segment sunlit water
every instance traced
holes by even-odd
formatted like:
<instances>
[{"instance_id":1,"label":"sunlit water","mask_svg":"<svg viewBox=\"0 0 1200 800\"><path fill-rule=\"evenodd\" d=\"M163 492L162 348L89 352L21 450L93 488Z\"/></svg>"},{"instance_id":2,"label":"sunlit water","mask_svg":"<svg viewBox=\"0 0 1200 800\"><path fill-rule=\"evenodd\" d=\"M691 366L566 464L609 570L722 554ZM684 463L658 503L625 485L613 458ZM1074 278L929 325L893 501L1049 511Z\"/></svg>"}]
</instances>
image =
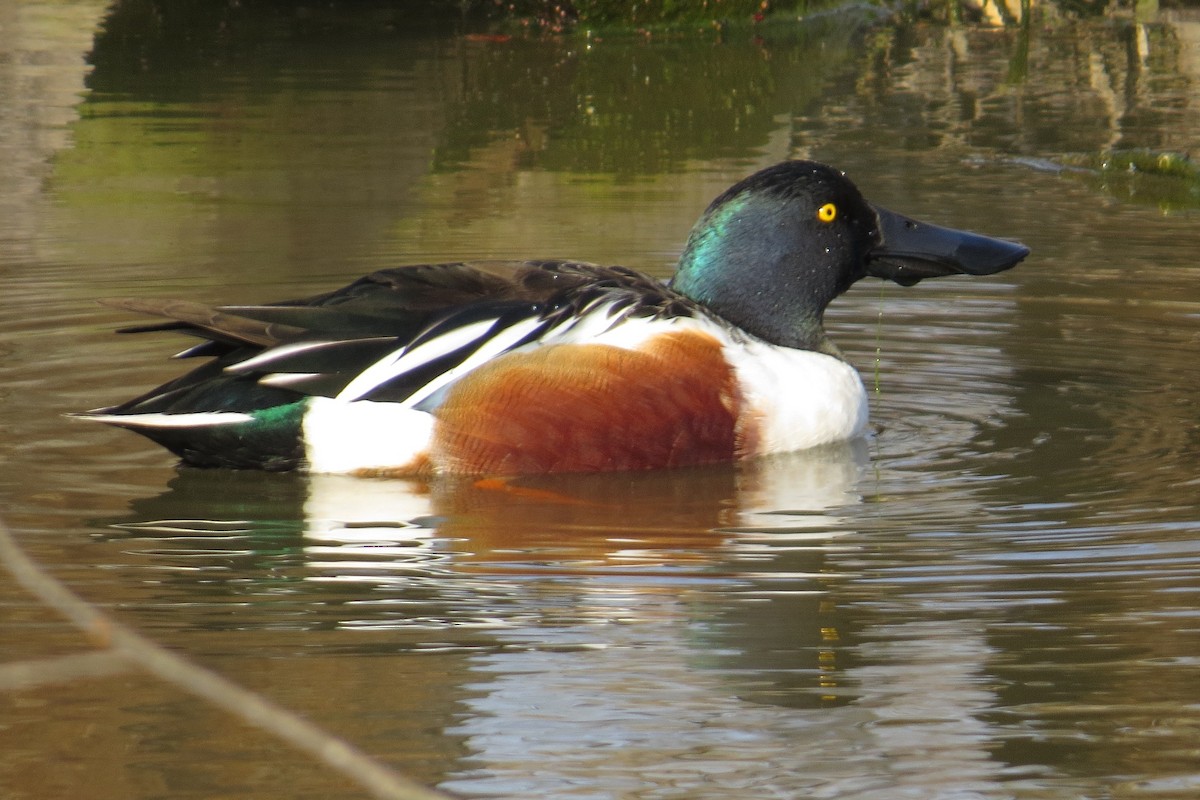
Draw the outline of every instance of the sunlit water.
<instances>
[{"instance_id":1,"label":"sunlit water","mask_svg":"<svg viewBox=\"0 0 1200 800\"><path fill-rule=\"evenodd\" d=\"M759 36L468 41L445 34L409 38L371 24L317 30L279 20L158 41L138 21L79 2L9 11L0 28L0 259L6 299L0 310L0 482L8 518L28 550L81 594L158 640L291 707L417 778L465 796L608 798L1187 798L1200 791L1200 415L1199 222L1194 188L1057 170L1065 157L1122 146L1200 152L1200 20L1179 12L1150 22L1041 20L1028 31L858 28L841 19ZM174 470L170 458L134 436L62 418L64 413L118 401L177 372L170 337L114 337L127 318L92 303L95 297L136 295L258 302L322 291L377 267L430 259L566 255L667 273L693 219L720 189L759 166L795 155L842 166L874 201L910 214L1024 240L1035 254L1016 270L988 279L932 281L910 289L864 282L829 310L827 326L872 391L872 435L864 441L739 467L519 481L502 490L474 485ZM0 789L5 797L352 797L355 790L267 738L151 679L133 674L0 695ZM8 583L0 583L0 655L9 662L83 649L82 639Z\"/></svg>"}]
</instances>

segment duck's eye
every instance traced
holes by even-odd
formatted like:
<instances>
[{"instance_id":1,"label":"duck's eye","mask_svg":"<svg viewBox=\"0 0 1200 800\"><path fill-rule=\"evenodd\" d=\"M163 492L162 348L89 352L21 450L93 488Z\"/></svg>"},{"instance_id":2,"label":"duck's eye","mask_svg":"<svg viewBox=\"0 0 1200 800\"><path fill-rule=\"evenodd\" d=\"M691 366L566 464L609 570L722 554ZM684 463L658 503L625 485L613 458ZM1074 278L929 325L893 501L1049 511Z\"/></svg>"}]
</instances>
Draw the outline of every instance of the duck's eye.
<instances>
[{"instance_id":1,"label":"duck's eye","mask_svg":"<svg viewBox=\"0 0 1200 800\"><path fill-rule=\"evenodd\" d=\"M817 218L824 223L831 223L837 217L837 208L835 204L831 203L826 203L819 208L817 212Z\"/></svg>"}]
</instances>

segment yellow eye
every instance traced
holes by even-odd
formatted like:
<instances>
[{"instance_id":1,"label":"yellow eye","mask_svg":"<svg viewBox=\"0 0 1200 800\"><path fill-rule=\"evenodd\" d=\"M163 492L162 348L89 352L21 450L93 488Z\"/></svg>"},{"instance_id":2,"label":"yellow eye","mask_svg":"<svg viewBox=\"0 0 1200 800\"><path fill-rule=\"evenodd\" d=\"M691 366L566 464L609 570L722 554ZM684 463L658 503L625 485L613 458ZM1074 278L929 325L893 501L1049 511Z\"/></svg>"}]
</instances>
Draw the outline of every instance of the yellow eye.
<instances>
[{"instance_id":1,"label":"yellow eye","mask_svg":"<svg viewBox=\"0 0 1200 800\"><path fill-rule=\"evenodd\" d=\"M835 204L831 203L826 203L819 208L817 212L817 216L820 221L827 223L833 222L837 215L837 208Z\"/></svg>"}]
</instances>

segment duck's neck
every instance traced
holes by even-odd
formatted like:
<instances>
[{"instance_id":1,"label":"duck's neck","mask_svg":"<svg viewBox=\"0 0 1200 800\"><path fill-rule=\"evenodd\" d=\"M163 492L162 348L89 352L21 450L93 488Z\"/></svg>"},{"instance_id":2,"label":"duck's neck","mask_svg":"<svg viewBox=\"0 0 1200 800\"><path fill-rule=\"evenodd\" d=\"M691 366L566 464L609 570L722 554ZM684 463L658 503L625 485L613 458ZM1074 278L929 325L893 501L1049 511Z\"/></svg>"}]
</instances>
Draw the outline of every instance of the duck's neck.
<instances>
[{"instance_id":1,"label":"duck's neck","mask_svg":"<svg viewBox=\"0 0 1200 800\"><path fill-rule=\"evenodd\" d=\"M719 207L710 209L693 229L671 282L672 288L749 333L776 345L837 354L823 329L823 312L828 303L846 288L838 285L838 265L828 263L832 251L817 243L797 241L795 226L786 224L787 204L756 202L754 197L737 198Z\"/></svg>"}]
</instances>

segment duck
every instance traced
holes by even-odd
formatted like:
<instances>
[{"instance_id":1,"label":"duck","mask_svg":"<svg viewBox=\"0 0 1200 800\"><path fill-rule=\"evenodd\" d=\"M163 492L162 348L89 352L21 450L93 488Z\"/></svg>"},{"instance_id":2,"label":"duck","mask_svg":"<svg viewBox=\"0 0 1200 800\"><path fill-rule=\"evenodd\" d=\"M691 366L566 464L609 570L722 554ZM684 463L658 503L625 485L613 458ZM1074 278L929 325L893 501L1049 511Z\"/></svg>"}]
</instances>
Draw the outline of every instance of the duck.
<instances>
[{"instance_id":1,"label":"duck","mask_svg":"<svg viewBox=\"0 0 1200 800\"><path fill-rule=\"evenodd\" d=\"M929 277L994 274L1013 267L1030 253L1018 242L922 222L868 202L845 173L816 161L790 160L757 171L714 198L690 232L673 276L666 282L625 267L571 260L465 261L384 268L328 293L270 304L216 306L188 301L127 298L106 301L115 308L164 319L121 332L173 331L200 339L175 357L204 361L187 373L128 401L79 416L137 432L169 450L186 466L382 476L507 475L663 469L747 460L861 437L867 429L868 400L862 379L824 331L826 307L858 280L871 276L909 287Z\"/></svg>"}]
</instances>

